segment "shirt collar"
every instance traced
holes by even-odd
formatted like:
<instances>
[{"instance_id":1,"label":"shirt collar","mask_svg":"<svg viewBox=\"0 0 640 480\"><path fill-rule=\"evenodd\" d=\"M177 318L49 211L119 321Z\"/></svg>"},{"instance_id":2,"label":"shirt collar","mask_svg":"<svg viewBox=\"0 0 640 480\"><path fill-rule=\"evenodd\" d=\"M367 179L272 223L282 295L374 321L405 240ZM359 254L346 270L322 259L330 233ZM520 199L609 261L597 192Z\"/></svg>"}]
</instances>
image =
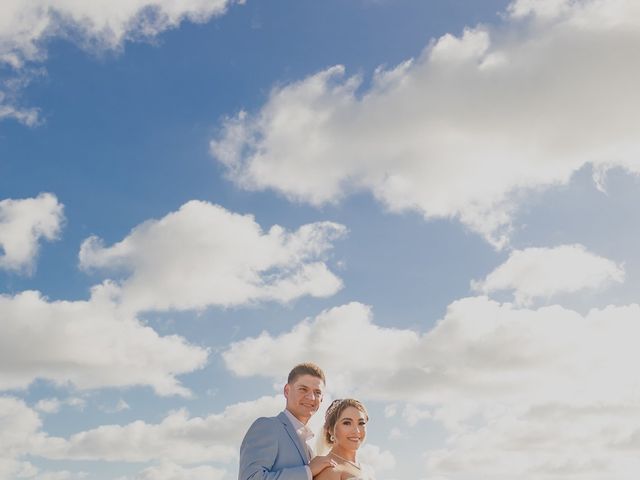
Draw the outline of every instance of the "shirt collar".
<instances>
[{"instance_id":1,"label":"shirt collar","mask_svg":"<svg viewBox=\"0 0 640 480\"><path fill-rule=\"evenodd\" d=\"M305 442L314 437L314 434L311 429L304 424L298 419L289 411L286 408L284 411L288 418L291 422L299 437Z\"/></svg>"}]
</instances>

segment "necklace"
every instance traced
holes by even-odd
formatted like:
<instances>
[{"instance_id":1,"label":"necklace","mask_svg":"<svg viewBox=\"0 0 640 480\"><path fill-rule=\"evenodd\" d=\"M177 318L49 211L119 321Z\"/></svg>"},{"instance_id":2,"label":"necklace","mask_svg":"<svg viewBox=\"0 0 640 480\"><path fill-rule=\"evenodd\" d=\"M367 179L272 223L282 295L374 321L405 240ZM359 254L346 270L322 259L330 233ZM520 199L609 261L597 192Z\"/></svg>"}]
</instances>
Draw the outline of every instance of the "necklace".
<instances>
[{"instance_id":1,"label":"necklace","mask_svg":"<svg viewBox=\"0 0 640 480\"><path fill-rule=\"evenodd\" d=\"M362 470L361 469L360 465L356 464L356 463L341 456L332 451L333 452L330 452L332 455L346 462L354 467L358 470Z\"/></svg>"}]
</instances>

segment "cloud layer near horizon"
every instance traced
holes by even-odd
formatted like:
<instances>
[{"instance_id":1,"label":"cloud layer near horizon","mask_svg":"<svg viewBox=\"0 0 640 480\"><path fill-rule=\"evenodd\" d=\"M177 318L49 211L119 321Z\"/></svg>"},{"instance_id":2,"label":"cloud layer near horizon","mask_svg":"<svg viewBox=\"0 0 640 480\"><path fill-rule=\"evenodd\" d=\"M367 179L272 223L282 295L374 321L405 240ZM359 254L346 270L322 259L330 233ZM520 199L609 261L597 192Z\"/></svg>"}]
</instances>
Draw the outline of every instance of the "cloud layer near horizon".
<instances>
[{"instance_id":1,"label":"cloud layer near horizon","mask_svg":"<svg viewBox=\"0 0 640 480\"><path fill-rule=\"evenodd\" d=\"M426 451L428 474L463 480L480 477L538 479L557 471L581 480L592 480L595 465L601 478L633 478L627 473L640 471L640 465L632 447L640 427L640 402L636 382L629 382L628 368L640 360L634 341L640 334L640 305L599 308L583 315L556 305L537 309L518 308L479 296L452 302L442 320L423 334L409 329L379 327L373 323L370 308L356 302L325 311L316 318L303 321L289 331L275 337L267 333L235 343L222 354L228 368L239 376L268 376L304 359L316 361L327 370L330 390L365 400L397 402L422 406L414 412L404 412L409 426L426 419L442 423L450 435L445 448Z\"/></svg>"},{"instance_id":2,"label":"cloud layer near horizon","mask_svg":"<svg viewBox=\"0 0 640 480\"><path fill-rule=\"evenodd\" d=\"M171 412L156 424L138 421L123 425L102 425L94 429L75 433L68 438L50 436L42 430L42 422L37 413L20 400L12 397L0 397L0 424L11 428L0 433L0 478L4 480L2 466L4 461L8 472L15 473L20 468L37 470L29 464L21 461L21 456L30 455L55 460L82 460L137 463L154 463L135 476L136 480L151 480L204 478L197 475L209 475L213 478L230 478L226 467L237 460L239 445L246 430L255 419L262 416L271 416L284 406L284 397L280 394L230 405L221 412L202 417L190 416L186 409ZM380 470L388 470L394 466L395 460L391 453L376 446L367 444L362 450L362 460Z\"/></svg>"},{"instance_id":3,"label":"cloud layer near horizon","mask_svg":"<svg viewBox=\"0 0 640 480\"><path fill-rule=\"evenodd\" d=\"M41 430L42 422L37 413L28 407L22 400L12 397L0 396L0 448L0 480L28 479L47 480L75 480L87 477L81 473L76 474L68 471L43 471L28 461L23 460L37 445L46 440L46 434Z\"/></svg>"},{"instance_id":4,"label":"cloud layer near horizon","mask_svg":"<svg viewBox=\"0 0 640 480\"><path fill-rule=\"evenodd\" d=\"M461 36L446 35L433 42L422 55L388 70L379 68L367 86L360 76L345 77L345 68L337 65L296 82L275 88L262 108L254 113L243 112L225 121L218 137L211 142L211 153L228 168L229 177L241 187L255 190L274 189L290 198L317 205L336 202L354 191L369 190L391 211L417 210L427 218L456 218L499 248L507 244L514 214L522 195L568 182L574 172L590 164L600 180L607 169L618 166L639 173L640 144L635 131L640 109L640 95L636 86L640 78L640 64L632 46L640 42L638 6L636 1L560 0L537 2L519 0L512 3L501 26L468 28Z\"/></svg>"}]
</instances>

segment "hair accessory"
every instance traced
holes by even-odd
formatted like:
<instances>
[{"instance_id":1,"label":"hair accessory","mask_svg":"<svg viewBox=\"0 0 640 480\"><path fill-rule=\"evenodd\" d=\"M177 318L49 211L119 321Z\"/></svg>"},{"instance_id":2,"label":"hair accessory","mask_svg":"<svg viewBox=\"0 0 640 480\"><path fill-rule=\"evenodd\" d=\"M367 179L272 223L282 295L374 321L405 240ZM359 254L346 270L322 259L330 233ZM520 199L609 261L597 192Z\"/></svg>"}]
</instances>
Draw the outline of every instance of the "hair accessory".
<instances>
[{"instance_id":1,"label":"hair accessory","mask_svg":"<svg viewBox=\"0 0 640 480\"><path fill-rule=\"evenodd\" d=\"M342 403L343 399L335 399L329 406L327 410L325 415L325 419L330 417L330 416L337 407Z\"/></svg>"}]
</instances>

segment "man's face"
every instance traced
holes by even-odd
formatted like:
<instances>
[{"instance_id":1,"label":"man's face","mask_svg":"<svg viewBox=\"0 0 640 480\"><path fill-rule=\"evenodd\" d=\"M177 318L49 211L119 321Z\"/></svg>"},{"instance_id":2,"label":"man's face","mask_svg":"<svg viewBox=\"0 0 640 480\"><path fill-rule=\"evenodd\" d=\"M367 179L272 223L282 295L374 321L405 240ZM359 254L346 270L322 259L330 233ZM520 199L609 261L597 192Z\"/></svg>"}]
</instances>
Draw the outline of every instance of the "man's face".
<instances>
[{"instance_id":1,"label":"man's face","mask_svg":"<svg viewBox=\"0 0 640 480\"><path fill-rule=\"evenodd\" d=\"M321 379L311 375L306 374L297 377L292 384L286 384L284 388L284 394L286 398L286 407L297 419L306 424L309 419L318 409L321 402L325 386Z\"/></svg>"}]
</instances>

